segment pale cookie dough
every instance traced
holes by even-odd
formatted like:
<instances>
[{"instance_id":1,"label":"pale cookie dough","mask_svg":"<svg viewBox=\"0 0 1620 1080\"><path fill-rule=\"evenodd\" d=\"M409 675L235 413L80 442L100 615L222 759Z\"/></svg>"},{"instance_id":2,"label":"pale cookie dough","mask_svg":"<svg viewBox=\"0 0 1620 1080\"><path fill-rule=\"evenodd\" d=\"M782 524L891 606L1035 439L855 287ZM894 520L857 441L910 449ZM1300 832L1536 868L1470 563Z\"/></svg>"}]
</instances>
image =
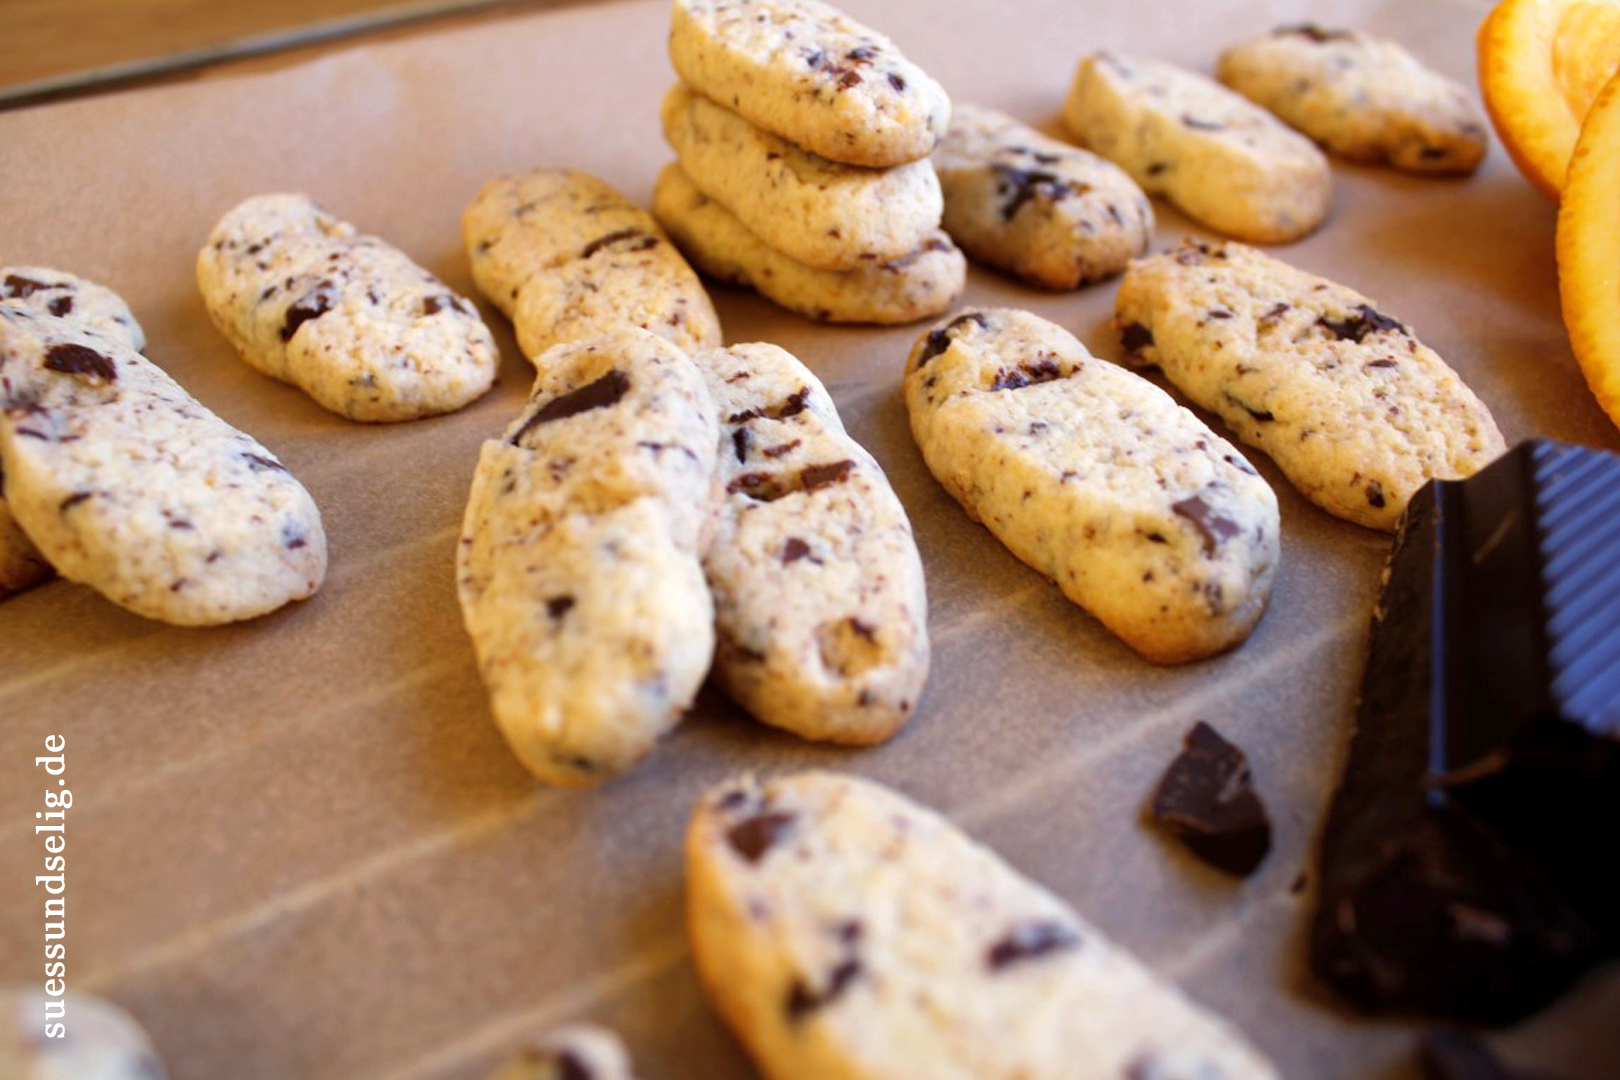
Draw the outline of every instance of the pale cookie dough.
<instances>
[{"instance_id":1,"label":"pale cookie dough","mask_svg":"<svg viewBox=\"0 0 1620 1080\"><path fill-rule=\"evenodd\" d=\"M1212 81L1169 64L1098 54L1082 60L1063 110L1066 128L1079 142L1125 169L1149 194L1161 194L1193 218L1219 232L1253 243L1284 243L1311 233L1326 217L1332 196L1329 163L1314 144L1257 106Z\"/></svg>"},{"instance_id":2,"label":"pale cookie dough","mask_svg":"<svg viewBox=\"0 0 1620 1080\"><path fill-rule=\"evenodd\" d=\"M1150 201L1126 172L1099 156L1047 137L993 109L959 103L954 110L950 129L933 158L945 196L944 229L971 257L1041 287L1064 291L1121 273L1131 257L1145 252L1155 226Z\"/></svg>"},{"instance_id":3,"label":"pale cookie dough","mask_svg":"<svg viewBox=\"0 0 1620 1080\"><path fill-rule=\"evenodd\" d=\"M766 1076L786 1080L1279 1080L1276 1070L1234 1027L1197 1005L1106 937L1057 896L1026 878L936 813L871 781L825 772L806 772L762 781L745 777L720 784L698 802L686 834L687 921L695 965L707 995Z\"/></svg>"},{"instance_id":4,"label":"pale cookie dough","mask_svg":"<svg viewBox=\"0 0 1620 1080\"><path fill-rule=\"evenodd\" d=\"M145 1032L127 1012L104 1000L82 992L70 992L57 1003L36 990L18 990L0 993L0 1076L7 1080L163 1080L167 1075Z\"/></svg>"},{"instance_id":5,"label":"pale cookie dough","mask_svg":"<svg viewBox=\"0 0 1620 1080\"><path fill-rule=\"evenodd\" d=\"M1358 161L1385 161L1399 169L1421 173L1470 173L1478 166L1486 153L1485 119L1463 86L1436 73L1395 42L1348 30L1326 30L1308 24L1283 27L1228 48L1218 57L1217 76L1222 83L1265 108L1334 153Z\"/></svg>"},{"instance_id":6,"label":"pale cookie dough","mask_svg":"<svg viewBox=\"0 0 1620 1080\"><path fill-rule=\"evenodd\" d=\"M303 195L277 194L252 197L229 211L215 227L197 258L198 284L211 319L249 365L271 377L298 386L324 407L353 420L377 422L403 421L457 410L485 393L493 383L499 357L493 339L472 305L398 250L339 221Z\"/></svg>"},{"instance_id":7,"label":"pale cookie dough","mask_svg":"<svg viewBox=\"0 0 1620 1080\"><path fill-rule=\"evenodd\" d=\"M843 165L806 152L754 126L740 116L677 84L665 97L661 114L666 139L675 150L681 171L700 190L726 207L763 243L794 260L819 269L847 270L904 256L939 227L942 210L941 184L926 159L882 171Z\"/></svg>"},{"instance_id":8,"label":"pale cookie dough","mask_svg":"<svg viewBox=\"0 0 1620 1080\"><path fill-rule=\"evenodd\" d=\"M108 288L60 271L34 266L0 267L0 303L37 314L65 319L101 333L137 352L145 347L145 334L123 299ZM0 461L0 598L38 583L51 576L51 566L19 526L5 501L4 468Z\"/></svg>"},{"instance_id":9,"label":"pale cookie dough","mask_svg":"<svg viewBox=\"0 0 1620 1080\"><path fill-rule=\"evenodd\" d=\"M672 63L682 80L696 91L747 118L753 124L821 157L853 165L887 168L927 157L949 124L950 102L942 87L901 54L889 39L818 0L674 0L669 48Z\"/></svg>"},{"instance_id":10,"label":"pale cookie dough","mask_svg":"<svg viewBox=\"0 0 1620 1080\"><path fill-rule=\"evenodd\" d=\"M313 594L325 576L326 544L319 513L309 495L266 448L211 413L137 351L79 324L0 303L0 459L4 464L7 500L19 524L63 577L92 586L122 608L175 625L211 625L254 617Z\"/></svg>"},{"instance_id":11,"label":"pale cookie dough","mask_svg":"<svg viewBox=\"0 0 1620 1080\"><path fill-rule=\"evenodd\" d=\"M463 234L475 282L482 293L513 321L519 347L531 361L557 343L592 338L630 325L648 330L688 351L720 345L722 338L717 314L697 275L672 246L650 214L595 177L570 170L544 169L500 178L489 181L463 214Z\"/></svg>"},{"instance_id":12,"label":"pale cookie dough","mask_svg":"<svg viewBox=\"0 0 1620 1080\"><path fill-rule=\"evenodd\" d=\"M720 281L750 287L782 306L819 321L889 324L906 323L933 316L948 309L965 284L966 260L943 232L934 231L916 249L899 259L848 272L818 270L796 262L767 247L719 203L703 195L673 164L660 173L654 195L654 214L703 273Z\"/></svg>"},{"instance_id":13,"label":"pale cookie dough","mask_svg":"<svg viewBox=\"0 0 1620 1080\"><path fill-rule=\"evenodd\" d=\"M0 303L8 303L36 313L66 319L97 332L137 352L146 348L145 333L125 301L114 291L96 283L58 270L32 266L0 266Z\"/></svg>"},{"instance_id":14,"label":"pale cookie dough","mask_svg":"<svg viewBox=\"0 0 1620 1080\"><path fill-rule=\"evenodd\" d=\"M539 373L527 407L498 440L485 441L474 476L458 549L459 600L497 723L518 757L542 781L561 786L581 786L604 780L640 759L691 703L708 669L714 646L713 607L698 556L709 517L719 427L700 371L680 349L644 330L628 328L598 338L556 346L537 359Z\"/></svg>"},{"instance_id":15,"label":"pale cookie dough","mask_svg":"<svg viewBox=\"0 0 1620 1080\"><path fill-rule=\"evenodd\" d=\"M1132 264L1117 293L1115 318L1131 363L1157 366L1192 401L1218 415L1240 439L1268 453L1305 496L1334 515L1374 528L1393 531L1411 496L1430 478L1453 479L1469 476L1503 452L1505 443L1488 409L1440 357L1363 295L1237 244L1184 243L1178 248Z\"/></svg>"},{"instance_id":16,"label":"pale cookie dough","mask_svg":"<svg viewBox=\"0 0 1620 1080\"><path fill-rule=\"evenodd\" d=\"M1279 553L1279 511L1274 492L1235 449L1150 382L1094 356L1067 331L1026 311L971 308L919 338L907 361L904 392L913 434L930 470L950 494L1019 558L1045 576L1143 656L1158 663L1188 662L1234 647L1245 639L1266 608Z\"/></svg>"},{"instance_id":17,"label":"pale cookie dough","mask_svg":"<svg viewBox=\"0 0 1620 1080\"><path fill-rule=\"evenodd\" d=\"M729 694L758 719L808 738L860 746L884 741L899 729L916 706L929 666L923 570L907 516L877 462L845 432L832 401L820 381L792 355L772 344L758 343L708 351L693 357L703 371L722 424L717 478L725 493L704 565L715 601L717 628L716 677Z\"/></svg>"},{"instance_id":18,"label":"pale cookie dough","mask_svg":"<svg viewBox=\"0 0 1620 1080\"><path fill-rule=\"evenodd\" d=\"M571 1024L549 1032L509 1064L495 1073L489 1080L636 1080L631 1062L619 1038L611 1030L588 1024Z\"/></svg>"}]
</instances>

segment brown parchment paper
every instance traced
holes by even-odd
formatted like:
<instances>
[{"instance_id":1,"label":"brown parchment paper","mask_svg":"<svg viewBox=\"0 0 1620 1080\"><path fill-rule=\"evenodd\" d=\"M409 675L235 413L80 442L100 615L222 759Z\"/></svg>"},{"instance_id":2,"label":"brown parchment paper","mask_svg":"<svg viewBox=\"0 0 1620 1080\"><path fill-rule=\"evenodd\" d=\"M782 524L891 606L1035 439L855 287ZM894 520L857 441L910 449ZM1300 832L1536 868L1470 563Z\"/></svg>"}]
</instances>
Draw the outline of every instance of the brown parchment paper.
<instances>
[{"instance_id":1,"label":"brown parchment paper","mask_svg":"<svg viewBox=\"0 0 1620 1080\"><path fill-rule=\"evenodd\" d=\"M331 540L332 573L316 599L242 626L182 631L125 614L87 589L57 581L0 604L0 982L43 985L43 842L31 830L51 779L31 764L49 734L65 737L69 791L66 985L110 996L144 1022L176 1080L472 1080L539 1027L589 1018L620 1028L649 1080L755 1075L700 998L683 938L679 838L693 798L733 770L830 766L882 780L948 813L1200 1000L1236 1021L1296 1080L1411 1076L1412 1023L1354 1019L1313 988L1301 961L1311 884L1299 888L1348 737L1369 612L1389 540L1315 511L1254 453L1282 500L1284 555L1270 610L1247 645L1227 657L1174 670L1145 664L967 518L923 469L897 392L904 355L921 328L817 327L739 291L715 290L728 341L778 341L822 374L854 434L879 458L913 519L927 572L935 667L916 719L889 745L860 753L813 746L754 724L712 690L641 768L594 792L538 789L494 730L453 594L453 545L479 443L515 415L531 377L504 324L484 305L506 353L498 388L461 414L394 427L351 424L247 368L208 324L192 278L194 253L218 214L253 192L301 189L472 294L458 233L460 211L490 175L545 164L585 168L644 201L663 162L656 106L669 81L666 4L640 0L520 16L110 97L0 114L0 262L54 265L111 285L128 299L150 335L149 354L203 402L278 452L319 501ZM1280 255L1368 293L1448 358L1493 409L1510 441L1540 433L1613 449L1620 441L1583 386L1558 317L1552 210L1494 149L1472 180L1423 180L1337 163L1331 222ZM850 0L850 11L887 32L952 93L1051 127L1079 56L1098 47L1162 57L1207 71L1222 44L1286 21L1357 25L1398 38L1439 69L1473 86L1473 34L1487 6L1475 0L961 2ZM1187 728L1203 717L1246 748L1277 825L1273 853L1254 878L1235 884L1196 863L1141 823L1142 802ZM1620 1075L1620 981L1611 970L1496 1042L1512 1058L1586 1080ZM1051 296L974 269L966 300L1026 306L1071 328L1101 357L1120 355L1107 323L1115 286ZM1161 203L1158 246L1197 230Z\"/></svg>"}]
</instances>

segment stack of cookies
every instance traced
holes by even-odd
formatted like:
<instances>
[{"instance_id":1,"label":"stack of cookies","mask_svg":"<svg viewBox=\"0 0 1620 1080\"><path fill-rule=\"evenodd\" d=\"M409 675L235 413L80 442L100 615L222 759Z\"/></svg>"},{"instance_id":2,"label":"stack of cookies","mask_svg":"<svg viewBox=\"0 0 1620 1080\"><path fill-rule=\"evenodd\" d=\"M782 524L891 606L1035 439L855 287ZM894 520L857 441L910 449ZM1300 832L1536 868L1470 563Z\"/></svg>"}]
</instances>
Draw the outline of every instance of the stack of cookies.
<instances>
[{"instance_id":1,"label":"stack of cookies","mask_svg":"<svg viewBox=\"0 0 1620 1080\"><path fill-rule=\"evenodd\" d=\"M658 179L653 213L698 268L713 278L753 288L783 306L817 319L836 322L901 323L938 315L961 293L965 259L939 227L943 205L939 183L928 157L948 126L950 105L945 92L886 38L817 0L675 0L670 45L671 59L682 81L665 96L662 127L678 158Z\"/></svg>"}]
</instances>

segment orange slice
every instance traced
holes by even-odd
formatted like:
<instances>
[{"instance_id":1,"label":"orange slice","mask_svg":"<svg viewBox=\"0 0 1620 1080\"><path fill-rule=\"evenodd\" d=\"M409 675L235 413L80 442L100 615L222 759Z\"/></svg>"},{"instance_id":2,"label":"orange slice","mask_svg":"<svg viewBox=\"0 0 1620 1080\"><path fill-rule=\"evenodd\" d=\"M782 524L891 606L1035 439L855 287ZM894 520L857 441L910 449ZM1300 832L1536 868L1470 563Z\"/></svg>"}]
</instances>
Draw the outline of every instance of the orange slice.
<instances>
[{"instance_id":1,"label":"orange slice","mask_svg":"<svg viewBox=\"0 0 1620 1080\"><path fill-rule=\"evenodd\" d=\"M1620 74L1605 84L1590 109L1571 157L1557 225L1557 264L1563 317L1576 358L1598 401L1614 422L1620 427Z\"/></svg>"},{"instance_id":2,"label":"orange slice","mask_svg":"<svg viewBox=\"0 0 1620 1080\"><path fill-rule=\"evenodd\" d=\"M1538 188L1556 201L1564 186L1565 172L1585 114L1601 87L1620 66L1620 0L1503 0L1483 22L1477 38L1479 78L1486 107L1502 142L1521 171Z\"/></svg>"}]
</instances>

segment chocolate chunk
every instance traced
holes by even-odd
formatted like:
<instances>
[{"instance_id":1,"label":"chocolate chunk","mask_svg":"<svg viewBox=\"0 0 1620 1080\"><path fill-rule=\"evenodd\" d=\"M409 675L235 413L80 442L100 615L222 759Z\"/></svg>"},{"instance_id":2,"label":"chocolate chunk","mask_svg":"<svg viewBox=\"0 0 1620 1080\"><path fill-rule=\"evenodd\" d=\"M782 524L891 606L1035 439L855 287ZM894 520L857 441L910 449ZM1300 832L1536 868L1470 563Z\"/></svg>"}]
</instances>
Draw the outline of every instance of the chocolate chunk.
<instances>
[{"instance_id":1,"label":"chocolate chunk","mask_svg":"<svg viewBox=\"0 0 1620 1080\"><path fill-rule=\"evenodd\" d=\"M511 438L512 445L521 445L521 439L529 430L542 424L570 417L583 412L610 406L621 400L630 387L629 376L615 367L588 384L554 398L527 420Z\"/></svg>"},{"instance_id":2,"label":"chocolate chunk","mask_svg":"<svg viewBox=\"0 0 1620 1080\"><path fill-rule=\"evenodd\" d=\"M1324 43L1336 40L1353 38L1352 32L1342 30L1326 30L1314 24L1305 23L1278 27L1272 32L1274 36L1302 36L1316 43Z\"/></svg>"},{"instance_id":3,"label":"chocolate chunk","mask_svg":"<svg viewBox=\"0 0 1620 1080\"><path fill-rule=\"evenodd\" d=\"M1412 499L1400 525L1374 621L1355 731L1343 779L1331 806L1321 852L1319 901L1311 936L1311 968L1340 993L1366 1009L1413 1011L1471 1022L1509 1023L1539 1010L1620 944L1620 878L1594 845L1593 824L1620 819L1620 565L1605 554L1620 546L1620 518L1610 512L1620 491L1620 456L1533 439L1466 481L1431 481Z\"/></svg>"},{"instance_id":4,"label":"chocolate chunk","mask_svg":"<svg viewBox=\"0 0 1620 1080\"><path fill-rule=\"evenodd\" d=\"M808 386L802 386L785 400L782 404L772 411L767 411L766 415L773 419L785 419L798 414L806 408L810 390Z\"/></svg>"},{"instance_id":5,"label":"chocolate chunk","mask_svg":"<svg viewBox=\"0 0 1620 1080\"><path fill-rule=\"evenodd\" d=\"M1367 482L1364 491L1367 502L1374 508L1383 508L1386 504L1386 499L1381 485L1377 480Z\"/></svg>"},{"instance_id":6,"label":"chocolate chunk","mask_svg":"<svg viewBox=\"0 0 1620 1080\"><path fill-rule=\"evenodd\" d=\"M307 322L318 318L331 310L333 300L334 286L332 282L323 280L291 304L285 314L284 323L280 331L280 339L284 342L290 341L300 326Z\"/></svg>"},{"instance_id":7,"label":"chocolate chunk","mask_svg":"<svg viewBox=\"0 0 1620 1080\"><path fill-rule=\"evenodd\" d=\"M773 459L786 455L801 444L801 440L795 439L766 448L762 451L765 457Z\"/></svg>"},{"instance_id":8,"label":"chocolate chunk","mask_svg":"<svg viewBox=\"0 0 1620 1080\"><path fill-rule=\"evenodd\" d=\"M1151 817L1178 837L1205 862L1228 873L1244 877L1256 869L1269 851L1271 830L1268 815L1252 784L1252 777L1244 753L1200 720L1184 738L1183 749L1166 771L1152 799Z\"/></svg>"},{"instance_id":9,"label":"chocolate chunk","mask_svg":"<svg viewBox=\"0 0 1620 1080\"><path fill-rule=\"evenodd\" d=\"M645 251L658 242L658 237L633 226L629 228L620 228L619 232L609 233L605 236L600 236L589 243L580 252L581 259L588 259L602 249L623 240L629 240L635 236L640 236L640 243L631 244L629 251Z\"/></svg>"},{"instance_id":10,"label":"chocolate chunk","mask_svg":"<svg viewBox=\"0 0 1620 1080\"><path fill-rule=\"evenodd\" d=\"M1208 121L1189 115L1183 115L1180 122L1189 129L1203 131L1220 131L1226 126L1218 122Z\"/></svg>"},{"instance_id":11,"label":"chocolate chunk","mask_svg":"<svg viewBox=\"0 0 1620 1080\"><path fill-rule=\"evenodd\" d=\"M727 494L742 493L757 501L764 502L772 502L802 489L794 477L780 474L761 472L750 472L736 477L727 484L726 490Z\"/></svg>"},{"instance_id":12,"label":"chocolate chunk","mask_svg":"<svg viewBox=\"0 0 1620 1080\"><path fill-rule=\"evenodd\" d=\"M999 971L1017 962L1034 959L1053 953L1077 947L1081 938L1070 928L1057 922L1033 921L1017 925L988 949L985 961L992 972Z\"/></svg>"},{"instance_id":13,"label":"chocolate chunk","mask_svg":"<svg viewBox=\"0 0 1620 1080\"><path fill-rule=\"evenodd\" d=\"M1383 315L1366 304L1358 305L1353 315L1343 320L1333 320L1323 316L1318 318L1318 324L1329 331L1340 340L1350 340L1360 344L1369 334L1391 330L1405 335L1407 329L1400 323Z\"/></svg>"},{"instance_id":14,"label":"chocolate chunk","mask_svg":"<svg viewBox=\"0 0 1620 1080\"><path fill-rule=\"evenodd\" d=\"M1231 402L1246 412L1257 422L1267 423L1275 421L1275 415L1271 411L1252 407L1236 397L1229 392L1225 392L1225 397Z\"/></svg>"},{"instance_id":15,"label":"chocolate chunk","mask_svg":"<svg viewBox=\"0 0 1620 1080\"><path fill-rule=\"evenodd\" d=\"M286 468L275 460L251 453L243 454L244 459L248 462L251 470L256 472L265 471L273 471L288 472Z\"/></svg>"},{"instance_id":16,"label":"chocolate chunk","mask_svg":"<svg viewBox=\"0 0 1620 1080\"><path fill-rule=\"evenodd\" d=\"M1010 370L1005 368L999 369L989 388L993 391L1016 389L1031 385L1052 381L1062 378L1063 374L1056 361L1049 357L1044 357L1032 364L1026 364Z\"/></svg>"},{"instance_id":17,"label":"chocolate chunk","mask_svg":"<svg viewBox=\"0 0 1620 1080\"><path fill-rule=\"evenodd\" d=\"M843 480L854 469L854 462L848 459L828 464L808 466L801 470L800 477L805 492L812 492L820 488Z\"/></svg>"},{"instance_id":18,"label":"chocolate chunk","mask_svg":"<svg viewBox=\"0 0 1620 1080\"><path fill-rule=\"evenodd\" d=\"M7 274L0 284L3 294L7 298L27 298L37 291L48 290L55 286L16 274Z\"/></svg>"},{"instance_id":19,"label":"chocolate chunk","mask_svg":"<svg viewBox=\"0 0 1620 1080\"><path fill-rule=\"evenodd\" d=\"M594 1075L590 1068L579 1058L571 1052L565 1049L558 1052L556 1062L558 1080L593 1080Z\"/></svg>"},{"instance_id":20,"label":"chocolate chunk","mask_svg":"<svg viewBox=\"0 0 1620 1080\"><path fill-rule=\"evenodd\" d=\"M576 605L576 599L572 595L563 594L548 598L545 602L548 616L553 619L559 619Z\"/></svg>"},{"instance_id":21,"label":"chocolate chunk","mask_svg":"<svg viewBox=\"0 0 1620 1080\"><path fill-rule=\"evenodd\" d=\"M839 90L844 90L852 88L862 82L861 76L857 73L853 71L846 71L839 79L836 85Z\"/></svg>"},{"instance_id":22,"label":"chocolate chunk","mask_svg":"<svg viewBox=\"0 0 1620 1080\"><path fill-rule=\"evenodd\" d=\"M74 299L70 294L49 299L47 307L50 314L57 317L64 317L72 312L74 305Z\"/></svg>"},{"instance_id":23,"label":"chocolate chunk","mask_svg":"<svg viewBox=\"0 0 1620 1080\"><path fill-rule=\"evenodd\" d=\"M1131 322L1121 328L1121 338L1122 344L1126 351L1132 353L1138 353L1143 349L1154 344L1154 338L1152 332L1143 324L1136 322Z\"/></svg>"},{"instance_id":24,"label":"chocolate chunk","mask_svg":"<svg viewBox=\"0 0 1620 1080\"><path fill-rule=\"evenodd\" d=\"M744 462L747 456L749 441L749 434L747 428L739 427L732 431L733 449L738 462Z\"/></svg>"},{"instance_id":25,"label":"chocolate chunk","mask_svg":"<svg viewBox=\"0 0 1620 1080\"><path fill-rule=\"evenodd\" d=\"M861 973L862 965L858 959L850 958L839 963L830 974L825 988L818 992L811 990L801 979L795 979L790 989L785 1007L789 1020L799 1021L809 1014L826 1006L836 1000Z\"/></svg>"},{"instance_id":26,"label":"chocolate chunk","mask_svg":"<svg viewBox=\"0 0 1620 1080\"><path fill-rule=\"evenodd\" d=\"M72 494L62 499L59 504L59 511L64 512L73 507L87 500L92 497L93 493L86 491L80 491Z\"/></svg>"},{"instance_id":27,"label":"chocolate chunk","mask_svg":"<svg viewBox=\"0 0 1620 1080\"><path fill-rule=\"evenodd\" d=\"M906 84L902 76L892 73L887 76L890 86L897 92L904 92Z\"/></svg>"},{"instance_id":28,"label":"chocolate chunk","mask_svg":"<svg viewBox=\"0 0 1620 1080\"><path fill-rule=\"evenodd\" d=\"M859 46L846 52L846 59L855 64L868 64L877 54L877 50L871 47Z\"/></svg>"},{"instance_id":29,"label":"chocolate chunk","mask_svg":"<svg viewBox=\"0 0 1620 1080\"><path fill-rule=\"evenodd\" d=\"M44 367L61 373L91 375L105 382L115 381L117 376L116 368L112 360L93 349L78 343L60 343L50 347L45 354Z\"/></svg>"},{"instance_id":30,"label":"chocolate chunk","mask_svg":"<svg viewBox=\"0 0 1620 1080\"><path fill-rule=\"evenodd\" d=\"M1172 504L1172 511L1177 515L1185 518L1201 533L1205 555L1213 558L1221 542L1240 534L1242 530L1237 523L1216 513L1200 496L1195 495Z\"/></svg>"},{"instance_id":31,"label":"chocolate chunk","mask_svg":"<svg viewBox=\"0 0 1620 1080\"><path fill-rule=\"evenodd\" d=\"M422 312L423 316L431 316L439 312L444 305L442 299L436 296L430 296L423 299Z\"/></svg>"},{"instance_id":32,"label":"chocolate chunk","mask_svg":"<svg viewBox=\"0 0 1620 1080\"><path fill-rule=\"evenodd\" d=\"M997 190L1005 199L1000 210L1003 221L1011 221L1024 204L1039 196L1054 202L1073 194L1083 194L1090 190L1088 185L1072 183L1051 172L1022 169L996 162L993 167L997 176Z\"/></svg>"},{"instance_id":33,"label":"chocolate chunk","mask_svg":"<svg viewBox=\"0 0 1620 1080\"><path fill-rule=\"evenodd\" d=\"M727 841L735 851L751 864L757 864L777 841L790 830L797 817L793 813L765 811L749 817L731 826L726 833Z\"/></svg>"},{"instance_id":34,"label":"chocolate chunk","mask_svg":"<svg viewBox=\"0 0 1620 1080\"><path fill-rule=\"evenodd\" d=\"M788 564L810 555L810 547L803 539L796 537L790 537L784 544L780 559L783 564Z\"/></svg>"},{"instance_id":35,"label":"chocolate chunk","mask_svg":"<svg viewBox=\"0 0 1620 1080\"><path fill-rule=\"evenodd\" d=\"M988 322L981 313L971 312L953 319L943 327L930 333L925 346L918 359L916 367L920 368L937 356L948 350L956 330L966 324L973 323L983 328L988 328Z\"/></svg>"}]
</instances>

